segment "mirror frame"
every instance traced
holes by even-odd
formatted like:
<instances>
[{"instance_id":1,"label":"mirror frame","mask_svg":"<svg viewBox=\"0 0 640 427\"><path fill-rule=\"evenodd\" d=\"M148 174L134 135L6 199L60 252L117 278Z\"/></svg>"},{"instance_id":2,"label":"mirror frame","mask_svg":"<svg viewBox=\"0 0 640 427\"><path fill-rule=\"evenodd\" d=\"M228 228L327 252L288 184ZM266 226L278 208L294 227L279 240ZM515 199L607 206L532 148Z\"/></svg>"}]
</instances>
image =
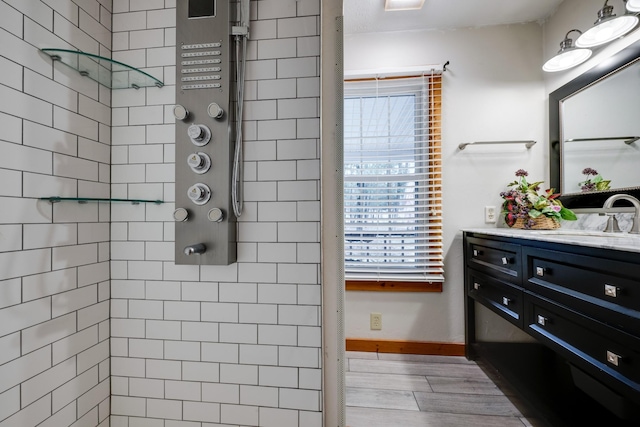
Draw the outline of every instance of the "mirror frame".
<instances>
[{"instance_id":1,"label":"mirror frame","mask_svg":"<svg viewBox=\"0 0 640 427\"><path fill-rule=\"evenodd\" d=\"M550 186L562 192L561 179L561 168L560 137L561 133L560 124L560 109L562 100L581 90L640 57L640 41L637 41L584 73L568 83L549 94L549 150ZM613 194L623 193L632 195L640 199L640 181L636 187L617 189L579 194L573 194L559 197L563 204L568 208L574 209L579 208L601 208L607 198Z\"/></svg>"}]
</instances>

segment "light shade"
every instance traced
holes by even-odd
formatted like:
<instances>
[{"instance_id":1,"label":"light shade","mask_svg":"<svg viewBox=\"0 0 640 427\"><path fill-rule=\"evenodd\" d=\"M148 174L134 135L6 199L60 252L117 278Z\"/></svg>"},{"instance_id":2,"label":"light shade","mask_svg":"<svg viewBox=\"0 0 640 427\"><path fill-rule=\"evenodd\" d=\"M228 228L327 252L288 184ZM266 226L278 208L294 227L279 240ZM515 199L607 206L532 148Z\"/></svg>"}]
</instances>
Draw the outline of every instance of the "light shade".
<instances>
[{"instance_id":1,"label":"light shade","mask_svg":"<svg viewBox=\"0 0 640 427\"><path fill-rule=\"evenodd\" d=\"M385 0L385 11L415 10L420 9L423 7L425 0Z\"/></svg>"},{"instance_id":2,"label":"light shade","mask_svg":"<svg viewBox=\"0 0 640 427\"><path fill-rule=\"evenodd\" d=\"M613 7L607 5L607 1L604 7L598 13L598 20L594 23L594 27L583 33L576 41L576 47L595 47L607 43L620 37L626 34L635 28L638 22L638 17L634 15L624 15L617 17L613 12Z\"/></svg>"},{"instance_id":3,"label":"light shade","mask_svg":"<svg viewBox=\"0 0 640 427\"><path fill-rule=\"evenodd\" d=\"M564 40L560 44L561 49L559 51L557 55L547 61L542 67L545 72L553 72L562 71L571 68L580 64L587 60L591 56L592 52L590 49L580 48L574 47L572 39L568 37L571 32L575 31L581 34L579 30L574 29L567 32Z\"/></svg>"},{"instance_id":4,"label":"light shade","mask_svg":"<svg viewBox=\"0 0 640 427\"><path fill-rule=\"evenodd\" d=\"M628 0L626 4L626 9L631 12L640 12L640 0Z\"/></svg>"}]
</instances>

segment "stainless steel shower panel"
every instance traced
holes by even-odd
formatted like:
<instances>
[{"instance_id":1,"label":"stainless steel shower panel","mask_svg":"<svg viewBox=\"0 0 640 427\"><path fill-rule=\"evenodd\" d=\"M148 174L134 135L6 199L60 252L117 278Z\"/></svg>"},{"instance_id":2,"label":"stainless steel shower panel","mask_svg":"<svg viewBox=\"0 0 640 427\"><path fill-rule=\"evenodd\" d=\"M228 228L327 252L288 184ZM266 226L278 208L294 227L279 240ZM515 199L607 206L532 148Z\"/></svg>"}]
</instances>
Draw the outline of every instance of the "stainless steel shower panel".
<instances>
[{"instance_id":1,"label":"stainless steel shower panel","mask_svg":"<svg viewBox=\"0 0 640 427\"><path fill-rule=\"evenodd\" d=\"M229 0L177 0L176 91L176 117L175 196L177 213L175 227L175 264L227 265L236 261L236 222L231 203L231 184L235 119L232 106L235 87L233 80L234 62L231 36L231 17L235 15L235 3L230 4ZM211 216L212 210L221 214Z\"/></svg>"}]
</instances>

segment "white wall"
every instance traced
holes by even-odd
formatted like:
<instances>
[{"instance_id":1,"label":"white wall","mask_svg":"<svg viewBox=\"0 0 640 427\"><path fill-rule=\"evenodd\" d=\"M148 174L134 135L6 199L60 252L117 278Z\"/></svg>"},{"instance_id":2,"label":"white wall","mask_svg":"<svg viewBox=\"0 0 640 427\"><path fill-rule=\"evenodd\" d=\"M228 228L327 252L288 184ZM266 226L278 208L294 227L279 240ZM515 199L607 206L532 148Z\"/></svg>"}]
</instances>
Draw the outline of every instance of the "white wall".
<instances>
[{"instance_id":1,"label":"white wall","mask_svg":"<svg viewBox=\"0 0 640 427\"><path fill-rule=\"evenodd\" d=\"M110 177L110 91L37 51L39 47L78 49L95 54L110 55L111 0L37 0L1 0L0 8L0 426L108 426L110 409L109 352L109 206L93 203L82 205L72 202L52 204L37 198L49 196L76 197L108 197Z\"/></svg>"},{"instance_id":2,"label":"white wall","mask_svg":"<svg viewBox=\"0 0 640 427\"><path fill-rule=\"evenodd\" d=\"M168 204L138 208L120 204L112 209L112 427L238 426L321 427L321 297L320 274L319 118L320 0L263 0L251 2L251 28L245 109L245 206L238 225L238 262L228 266L176 266L173 261L174 221L174 119L171 112L175 99L175 0L140 1L115 0L113 18L114 58L139 66L165 81L165 88L117 91L113 95L113 196L163 198Z\"/></svg>"},{"instance_id":3,"label":"white wall","mask_svg":"<svg viewBox=\"0 0 640 427\"><path fill-rule=\"evenodd\" d=\"M346 336L350 338L393 339L436 342L464 342L462 245L460 228L484 226L484 206L491 205L499 207L501 202L499 194L514 177L514 172L520 168L528 170L532 178L543 180L548 176L544 85L541 68L542 60L542 29L537 23L447 31L401 32L392 33L350 35L345 38L345 70L364 69L441 64L448 60L450 64L443 76L443 208L444 220L445 282L441 293L346 292ZM537 140L537 144L528 150L522 145L470 147L463 151L457 149L462 141L513 140ZM383 313L383 331L369 331L369 312Z\"/></svg>"}]
</instances>

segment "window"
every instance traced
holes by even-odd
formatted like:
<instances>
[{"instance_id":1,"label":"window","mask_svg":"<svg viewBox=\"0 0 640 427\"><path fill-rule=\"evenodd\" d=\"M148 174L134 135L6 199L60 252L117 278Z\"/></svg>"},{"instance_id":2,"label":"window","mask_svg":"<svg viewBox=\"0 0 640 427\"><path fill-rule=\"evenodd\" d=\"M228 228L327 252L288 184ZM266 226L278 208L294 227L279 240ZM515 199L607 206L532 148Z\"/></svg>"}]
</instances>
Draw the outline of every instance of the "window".
<instances>
[{"instance_id":1,"label":"window","mask_svg":"<svg viewBox=\"0 0 640 427\"><path fill-rule=\"evenodd\" d=\"M344 88L344 168L345 274L348 289L367 289L376 288L392 290L441 290L443 274L441 196L441 159L440 126L441 75L435 74L418 77L346 81Z\"/></svg>"}]
</instances>

